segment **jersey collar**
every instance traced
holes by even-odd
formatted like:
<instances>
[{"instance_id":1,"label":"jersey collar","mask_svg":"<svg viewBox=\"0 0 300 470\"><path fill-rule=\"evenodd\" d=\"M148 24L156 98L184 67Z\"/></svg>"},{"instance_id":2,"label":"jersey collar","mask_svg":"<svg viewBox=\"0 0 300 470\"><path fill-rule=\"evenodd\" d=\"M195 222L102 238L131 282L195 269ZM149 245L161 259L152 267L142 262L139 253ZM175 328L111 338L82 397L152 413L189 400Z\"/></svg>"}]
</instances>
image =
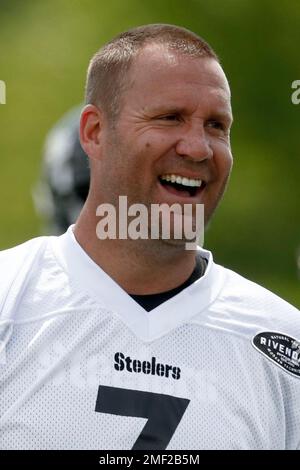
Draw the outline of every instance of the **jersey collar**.
<instances>
[{"instance_id":1,"label":"jersey collar","mask_svg":"<svg viewBox=\"0 0 300 470\"><path fill-rule=\"evenodd\" d=\"M170 299L148 312L136 302L109 276L92 260L79 244L75 238L72 225L66 233L61 236L52 238L52 248L57 259L72 281L81 291L86 293L96 301L99 306L108 310L118 316L137 337L144 341L151 341L166 334L177 327L184 324L194 316L205 310L216 298L224 283L224 274L222 268L214 263L212 253L199 247L201 254L208 262L205 274L191 285L186 288Z\"/></svg>"}]
</instances>

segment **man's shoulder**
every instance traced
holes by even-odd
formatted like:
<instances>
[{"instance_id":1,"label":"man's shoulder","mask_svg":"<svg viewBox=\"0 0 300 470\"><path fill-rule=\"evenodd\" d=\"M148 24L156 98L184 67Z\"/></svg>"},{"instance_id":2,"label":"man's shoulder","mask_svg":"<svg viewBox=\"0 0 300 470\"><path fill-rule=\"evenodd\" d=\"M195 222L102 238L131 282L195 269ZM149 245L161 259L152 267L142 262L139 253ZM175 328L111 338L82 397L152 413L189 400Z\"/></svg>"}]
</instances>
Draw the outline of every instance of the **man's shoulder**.
<instances>
[{"instance_id":1,"label":"man's shoulder","mask_svg":"<svg viewBox=\"0 0 300 470\"><path fill-rule=\"evenodd\" d=\"M43 236L31 239L16 246L0 251L0 277L7 275L7 269L10 271L14 269L15 265L19 265L23 263L27 257L34 256L40 252L41 248L45 247L50 237Z\"/></svg>"},{"instance_id":2,"label":"man's shoulder","mask_svg":"<svg viewBox=\"0 0 300 470\"><path fill-rule=\"evenodd\" d=\"M226 308L226 305L240 316L244 317L247 322L262 328L283 328L289 331L292 331L300 337L300 312L297 308L266 288L229 269L221 267L225 274L225 279L222 291L220 293L219 299Z\"/></svg>"},{"instance_id":3,"label":"man's shoulder","mask_svg":"<svg viewBox=\"0 0 300 470\"><path fill-rule=\"evenodd\" d=\"M232 270L227 268L223 268L226 273L226 287L232 291L231 293L239 298L242 297L246 299L255 301L256 302L263 302L263 304L274 305L279 305L283 308L291 309L299 313L298 309L273 292L259 284L251 280Z\"/></svg>"},{"instance_id":4,"label":"man's shoulder","mask_svg":"<svg viewBox=\"0 0 300 470\"><path fill-rule=\"evenodd\" d=\"M40 265L40 261L47 246L48 240L52 237L37 237L14 247L1 251L0 252L0 314L3 313L3 307L12 292L21 291L28 280L32 272Z\"/></svg>"}]
</instances>

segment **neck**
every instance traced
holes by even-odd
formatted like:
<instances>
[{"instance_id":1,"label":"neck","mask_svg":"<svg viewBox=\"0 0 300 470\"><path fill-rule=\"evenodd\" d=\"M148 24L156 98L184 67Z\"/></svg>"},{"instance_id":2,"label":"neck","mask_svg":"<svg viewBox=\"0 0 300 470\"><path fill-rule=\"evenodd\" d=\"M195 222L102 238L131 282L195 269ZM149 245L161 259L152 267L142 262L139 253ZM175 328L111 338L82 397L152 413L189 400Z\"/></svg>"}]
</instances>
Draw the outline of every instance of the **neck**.
<instances>
[{"instance_id":1,"label":"neck","mask_svg":"<svg viewBox=\"0 0 300 470\"><path fill-rule=\"evenodd\" d=\"M168 244L165 240L125 240L111 239L101 240L96 237L96 226L98 221L94 215L96 211L91 211L85 206L76 223L74 231L75 238L92 260L97 264L128 293L138 295L160 293L178 287L188 279L194 269L196 252L187 250L182 246Z\"/></svg>"}]
</instances>

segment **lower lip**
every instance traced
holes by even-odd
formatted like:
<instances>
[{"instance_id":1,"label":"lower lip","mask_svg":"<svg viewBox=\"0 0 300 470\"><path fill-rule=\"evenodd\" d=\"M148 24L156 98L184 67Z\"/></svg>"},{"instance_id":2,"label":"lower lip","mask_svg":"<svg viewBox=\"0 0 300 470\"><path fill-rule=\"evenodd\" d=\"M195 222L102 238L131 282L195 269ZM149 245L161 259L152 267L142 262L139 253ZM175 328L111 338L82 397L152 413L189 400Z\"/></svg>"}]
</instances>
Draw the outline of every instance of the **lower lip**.
<instances>
[{"instance_id":1,"label":"lower lip","mask_svg":"<svg viewBox=\"0 0 300 470\"><path fill-rule=\"evenodd\" d=\"M165 186L159 181L158 183L160 188L163 192L164 198L170 199L170 202L199 203L201 203L199 199L204 189L205 185L202 184L197 190L196 194L193 196L190 195L188 191L181 191L174 188L170 186Z\"/></svg>"}]
</instances>

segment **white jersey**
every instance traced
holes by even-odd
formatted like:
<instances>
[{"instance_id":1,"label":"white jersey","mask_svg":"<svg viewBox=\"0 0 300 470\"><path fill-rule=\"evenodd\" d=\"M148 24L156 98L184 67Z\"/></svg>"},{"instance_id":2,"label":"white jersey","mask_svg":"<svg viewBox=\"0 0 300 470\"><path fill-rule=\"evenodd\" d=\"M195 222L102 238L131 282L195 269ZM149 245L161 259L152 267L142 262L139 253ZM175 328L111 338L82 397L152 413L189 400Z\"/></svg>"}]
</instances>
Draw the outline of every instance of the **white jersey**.
<instances>
[{"instance_id":1,"label":"white jersey","mask_svg":"<svg viewBox=\"0 0 300 470\"><path fill-rule=\"evenodd\" d=\"M201 250L208 263L205 275L175 296L148 313L138 304L97 265L93 262L76 241L71 228L61 237L40 237L0 254L0 449L295 449L300 448L300 346L300 318L299 311L265 289L214 263L210 252Z\"/></svg>"}]
</instances>

